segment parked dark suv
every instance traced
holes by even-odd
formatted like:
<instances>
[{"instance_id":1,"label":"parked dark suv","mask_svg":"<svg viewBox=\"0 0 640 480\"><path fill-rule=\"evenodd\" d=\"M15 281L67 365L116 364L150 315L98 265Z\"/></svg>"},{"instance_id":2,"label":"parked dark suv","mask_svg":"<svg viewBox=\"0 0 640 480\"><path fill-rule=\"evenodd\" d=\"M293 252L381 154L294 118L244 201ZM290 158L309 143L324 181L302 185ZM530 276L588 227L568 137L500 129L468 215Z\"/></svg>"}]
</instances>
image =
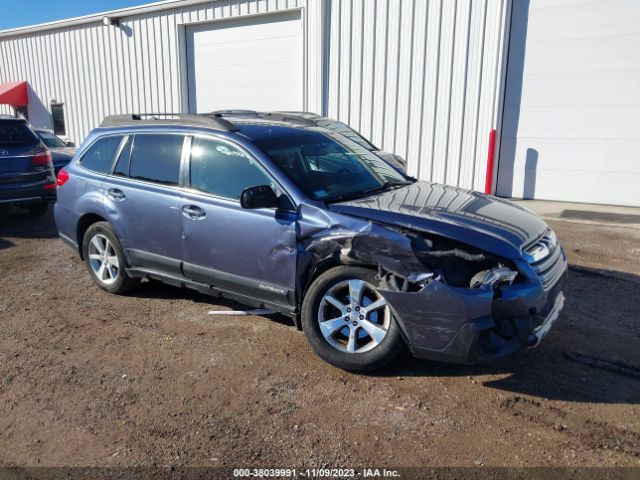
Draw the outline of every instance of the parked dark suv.
<instances>
[{"instance_id":1,"label":"parked dark suv","mask_svg":"<svg viewBox=\"0 0 640 480\"><path fill-rule=\"evenodd\" d=\"M26 207L32 215L40 215L46 212L49 204L56 201L56 180L53 167L51 153L36 134L25 119L6 116L0 116L0 204L8 205L13 204Z\"/></svg>"},{"instance_id":2,"label":"parked dark suv","mask_svg":"<svg viewBox=\"0 0 640 480\"><path fill-rule=\"evenodd\" d=\"M80 253L96 285L112 293L123 293L144 276L290 315L320 357L341 368L356 371L374 370L390 361L405 344L416 357L470 363L490 360L526 347L535 346L556 320L565 300L561 291L567 267L564 251L547 225L528 210L501 199L458 188L409 179L375 155L340 134L324 128L250 118L226 120L217 116L109 116L85 141L70 164L60 172L55 218L62 239Z\"/></svg>"}]
</instances>

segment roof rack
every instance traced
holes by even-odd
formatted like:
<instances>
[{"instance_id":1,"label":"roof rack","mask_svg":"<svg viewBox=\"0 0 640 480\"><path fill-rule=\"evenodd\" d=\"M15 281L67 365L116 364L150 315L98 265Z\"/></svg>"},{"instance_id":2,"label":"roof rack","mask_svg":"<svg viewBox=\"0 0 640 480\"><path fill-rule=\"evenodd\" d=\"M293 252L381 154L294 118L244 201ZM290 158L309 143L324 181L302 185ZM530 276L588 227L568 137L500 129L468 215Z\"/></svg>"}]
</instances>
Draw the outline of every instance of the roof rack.
<instances>
[{"instance_id":1,"label":"roof rack","mask_svg":"<svg viewBox=\"0 0 640 480\"><path fill-rule=\"evenodd\" d=\"M276 121L285 122L295 123L300 125L311 126L316 126L316 124L308 118L299 113L281 112L268 112L264 113L262 118L269 119Z\"/></svg>"},{"instance_id":2,"label":"roof rack","mask_svg":"<svg viewBox=\"0 0 640 480\"><path fill-rule=\"evenodd\" d=\"M204 114L204 115L217 117L232 116L244 115L249 116L260 116L259 112L253 110L233 109L227 109L225 110L219 110L211 112Z\"/></svg>"},{"instance_id":3,"label":"roof rack","mask_svg":"<svg viewBox=\"0 0 640 480\"><path fill-rule=\"evenodd\" d=\"M138 113L134 114L114 115L105 117L100 126L101 127L131 126L146 125L189 125L207 127L225 131L238 131L237 126L227 120L216 117L200 115L194 115L178 113Z\"/></svg>"},{"instance_id":4,"label":"roof rack","mask_svg":"<svg viewBox=\"0 0 640 480\"><path fill-rule=\"evenodd\" d=\"M310 120L309 114L306 112L261 112L250 110L220 110L204 114L204 115L221 118L224 117L244 117L255 118L280 122L294 123L300 125L311 126L315 126L314 122Z\"/></svg>"}]
</instances>

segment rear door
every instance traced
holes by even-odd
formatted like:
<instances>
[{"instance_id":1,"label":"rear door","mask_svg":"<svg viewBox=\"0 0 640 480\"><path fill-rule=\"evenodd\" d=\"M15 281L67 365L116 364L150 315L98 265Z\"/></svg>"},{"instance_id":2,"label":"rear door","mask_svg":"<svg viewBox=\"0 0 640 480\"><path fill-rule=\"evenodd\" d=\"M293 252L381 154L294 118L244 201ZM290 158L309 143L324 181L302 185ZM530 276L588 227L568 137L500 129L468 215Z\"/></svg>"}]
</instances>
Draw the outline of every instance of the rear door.
<instances>
[{"instance_id":1,"label":"rear door","mask_svg":"<svg viewBox=\"0 0 640 480\"><path fill-rule=\"evenodd\" d=\"M103 185L103 194L105 210L122 244L131 267L156 271L173 275L181 275L182 235L179 208L180 197L179 190L182 153L185 136L177 133L138 133L128 138L111 175L105 178Z\"/></svg>"},{"instance_id":2,"label":"rear door","mask_svg":"<svg viewBox=\"0 0 640 480\"><path fill-rule=\"evenodd\" d=\"M269 175L253 157L238 146L221 139L209 137L195 137L191 146L190 165L187 181L191 187L183 193L181 201L181 217L184 233L184 271L186 276L196 281L212 285L221 290L225 290L286 306L291 305L295 288L296 246L295 213L292 209L242 209L239 199L241 192L250 186L271 185L278 192L278 187Z\"/></svg>"}]
</instances>

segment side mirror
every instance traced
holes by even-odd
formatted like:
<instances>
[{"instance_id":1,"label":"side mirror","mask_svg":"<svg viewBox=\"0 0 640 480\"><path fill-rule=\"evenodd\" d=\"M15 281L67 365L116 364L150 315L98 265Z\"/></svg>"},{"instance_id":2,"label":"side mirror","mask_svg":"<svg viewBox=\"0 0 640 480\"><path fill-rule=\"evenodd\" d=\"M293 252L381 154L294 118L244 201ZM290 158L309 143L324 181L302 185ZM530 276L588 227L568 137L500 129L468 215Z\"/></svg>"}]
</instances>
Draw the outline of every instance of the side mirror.
<instances>
[{"instance_id":1,"label":"side mirror","mask_svg":"<svg viewBox=\"0 0 640 480\"><path fill-rule=\"evenodd\" d=\"M66 144L67 147L75 147L75 143L71 141L67 141Z\"/></svg>"},{"instance_id":2,"label":"side mirror","mask_svg":"<svg viewBox=\"0 0 640 480\"><path fill-rule=\"evenodd\" d=\"M241 193L240 202L242 207L246 209L267 208L277 208L279 204L278 198L271 187L267 185L261 185L247 188Z\"/></svg>"}]
</instances>

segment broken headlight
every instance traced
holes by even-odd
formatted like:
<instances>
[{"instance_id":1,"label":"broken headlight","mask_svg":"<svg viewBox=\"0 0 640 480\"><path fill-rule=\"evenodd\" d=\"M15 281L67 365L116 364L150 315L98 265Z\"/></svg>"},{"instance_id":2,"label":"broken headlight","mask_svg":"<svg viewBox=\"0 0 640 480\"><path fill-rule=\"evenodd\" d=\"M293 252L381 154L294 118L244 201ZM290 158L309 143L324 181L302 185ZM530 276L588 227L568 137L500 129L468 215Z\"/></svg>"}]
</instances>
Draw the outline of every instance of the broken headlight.
<instances>
[{"instance_id":1,"label":"broken headlight","mask_svg":"<svg viewBox=\"0 0 640 480\"><path fill-rule=\"evenodd\" d=\"M415 254L425 266L441 275L447 285L463 288L477 288L488 285L493 287L503 284L511 284L517 276L518 272L511 269L501 260L483 252L473 248L448 239L440 238L429 238L416 234L409 234Z\"/></svg>"}]
</instances>

